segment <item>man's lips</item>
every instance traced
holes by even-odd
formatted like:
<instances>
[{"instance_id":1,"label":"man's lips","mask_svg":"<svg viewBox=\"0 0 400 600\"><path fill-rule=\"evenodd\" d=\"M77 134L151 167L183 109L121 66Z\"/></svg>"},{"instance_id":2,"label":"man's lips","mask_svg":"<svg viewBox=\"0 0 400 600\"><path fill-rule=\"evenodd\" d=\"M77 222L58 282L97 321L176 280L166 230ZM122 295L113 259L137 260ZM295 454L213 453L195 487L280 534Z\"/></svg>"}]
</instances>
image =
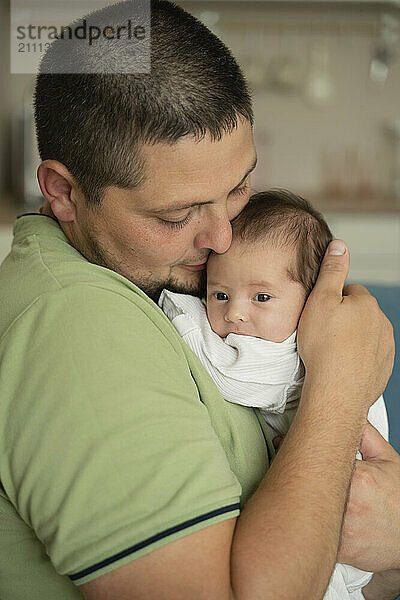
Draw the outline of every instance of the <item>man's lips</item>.
<instances>
[{"instance_id":1,"label":"man's lips","mask_svg":"<svg viewBox=\"0 0 400 600\"><path fill-rule=\"evenodd\" d=\"M191 271L197 271L204 270L206 267L207 260L203 262L199 264L197 264L188 265L182 264L181 266Z\"/></svg>"}]
</instances>

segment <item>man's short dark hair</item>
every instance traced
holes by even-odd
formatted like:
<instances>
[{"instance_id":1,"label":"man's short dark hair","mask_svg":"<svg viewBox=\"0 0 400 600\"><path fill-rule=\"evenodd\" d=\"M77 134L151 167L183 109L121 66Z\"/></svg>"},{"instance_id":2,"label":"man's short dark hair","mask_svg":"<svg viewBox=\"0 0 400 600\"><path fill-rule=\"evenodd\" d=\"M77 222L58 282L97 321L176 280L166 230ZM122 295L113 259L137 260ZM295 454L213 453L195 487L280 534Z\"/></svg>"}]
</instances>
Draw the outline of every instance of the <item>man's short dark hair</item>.
<instances>
[{"instance_id":1,"label":"man's short dark hair","mask_svg":"<svg viewBox=\"0 0 400 600\"><path fill-rule=\"evenodd\" d=\"M279 247L292 247L295 252L295 260L289 265L288 274L292 280L302 284L308 295L312 289L317 278L321 262L328 245L333 238L332 234L322 215L305 199L286 190L274 189L252 195L248 204L232 223L234 242L250 244L270 243Z\"/></svg>"},{"instance_id":2,"label":"man's short dark hair","mask_svg":"<svg viewBox=\"0 0 400 600\"><path fill-rule=\"evenodd\" d=\"M78 73L56 74L66 59L66 40L54 40L43 58L35 89L34 103L38 145L41 160L54 159L65 165L74 177L88 203L94 206L100 205L106 187L111 186L132 189L144 180L145 166L139 150L144 143L164 142L172 144L188 134L200 140L207 134L215 141L236 127L240 118L253 122L252 104L246 83L238 65L227 47L197 19L173 3L166 0L151 0L151 72L147 74L108 74ZM120 42L110 55L108 41L98 39L96 61L115 61L115 65L132 60L128 43ZM85 56L86 45L73 40L68 42L67 61L89 67L93 64L93 50ZM126 17L131 1L127 0L95 12L96 20L109 23L123 12Z\"/></svg>"}]
</instances>

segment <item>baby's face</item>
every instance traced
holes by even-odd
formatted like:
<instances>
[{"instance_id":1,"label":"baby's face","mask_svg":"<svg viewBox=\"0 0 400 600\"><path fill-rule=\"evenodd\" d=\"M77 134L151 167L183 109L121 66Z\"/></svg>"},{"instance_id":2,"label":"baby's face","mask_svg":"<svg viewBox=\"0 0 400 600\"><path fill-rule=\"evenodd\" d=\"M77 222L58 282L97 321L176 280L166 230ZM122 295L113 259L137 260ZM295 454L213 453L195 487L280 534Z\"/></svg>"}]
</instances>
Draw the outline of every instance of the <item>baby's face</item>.
<instances>
[{"instance_id":1,"label":"baby's face","mask_svg":"<svg viewBox=\"0 0 400 600\"><path fill-rule=\"evenodd\" d=\"M225 254L210 254L207 266L207 314L212 329L220 336L224 338L230 333L252 336L275 342L283 342L295 331L306 297L306 293L302 285L291 280L286 271L294 254L290 248L277 248L264 245L262 247L252 244L246 247L240 244L234 243Z\"/></svg>"}]
</instances>

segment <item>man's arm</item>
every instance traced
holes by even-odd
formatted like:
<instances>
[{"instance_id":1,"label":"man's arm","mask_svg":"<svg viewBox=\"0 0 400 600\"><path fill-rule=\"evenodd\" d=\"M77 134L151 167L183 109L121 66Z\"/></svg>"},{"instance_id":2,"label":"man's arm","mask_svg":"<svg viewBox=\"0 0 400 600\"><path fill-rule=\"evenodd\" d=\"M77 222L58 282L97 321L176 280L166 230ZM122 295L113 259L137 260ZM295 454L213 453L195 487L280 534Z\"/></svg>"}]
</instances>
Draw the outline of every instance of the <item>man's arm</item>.
<instances>
[{"instance_id":1,"label":"man's arm","mask_svg":"<svg viewBox=\"0 0 400 600\"><path fill-rule=\"evenodd\" d=\"M369 407L384 390L393 365L393 330L367 291L360 286L348 286L342 298L342 290L348 268L348 251L342 256L326 255L317 284L305 307L299 327L299 350L306 367L306 375L301 402L293 424L267 474L254 495L245 506L239 518L214 525L170 543L114 571L80 587L87 600L181 600L189 598L196 600L289 600L320 600L323 596L335 563L344 509L352 471Z\"/></svg>"},{"instance_id":2,"label":"man's arm","mask_svg":"<svg viewBox=\"0 0 400 600\"><path fill-rule=\"evenodd\" d=\"M400 593L400 569L375 573L367 586L362 589L362 592L366 600L395 600Z\"/></svg>"}]
</instances>

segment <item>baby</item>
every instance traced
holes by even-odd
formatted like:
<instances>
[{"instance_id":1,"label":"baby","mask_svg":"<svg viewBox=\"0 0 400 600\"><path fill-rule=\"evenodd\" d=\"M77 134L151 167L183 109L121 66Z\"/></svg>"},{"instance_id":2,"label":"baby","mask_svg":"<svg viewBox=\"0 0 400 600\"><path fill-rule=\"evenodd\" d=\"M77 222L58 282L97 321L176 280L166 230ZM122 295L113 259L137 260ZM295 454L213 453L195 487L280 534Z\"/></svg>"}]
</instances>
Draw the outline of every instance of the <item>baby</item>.
<instances>
[{"instance_id":1,"label":"baby","mask_svg":"<svg viewBox=\"0 0 400 600\"><path fill-rule=\"evenodd\" d=\"M225 400L247 406L259 408L268 426L272 438L286 434L293 420L300 399L305 370L296 349L296 329L305 302L317 278L320 264L332 235L322 216L305 200L284 190L272 190L253 195L241 214L232 222L233 238L231 247L222 255L211 253L207 266L207 307L197 298L164 290L160 297L159 304L179 333L201 360L220 390ZM337 564L334 570L324 600L363 599L361 590L373 575L347 565ZM388 426L385 405L382 397L371 407L368 417L371 423L388 439Z\"/></svg>"}]
</instances>

